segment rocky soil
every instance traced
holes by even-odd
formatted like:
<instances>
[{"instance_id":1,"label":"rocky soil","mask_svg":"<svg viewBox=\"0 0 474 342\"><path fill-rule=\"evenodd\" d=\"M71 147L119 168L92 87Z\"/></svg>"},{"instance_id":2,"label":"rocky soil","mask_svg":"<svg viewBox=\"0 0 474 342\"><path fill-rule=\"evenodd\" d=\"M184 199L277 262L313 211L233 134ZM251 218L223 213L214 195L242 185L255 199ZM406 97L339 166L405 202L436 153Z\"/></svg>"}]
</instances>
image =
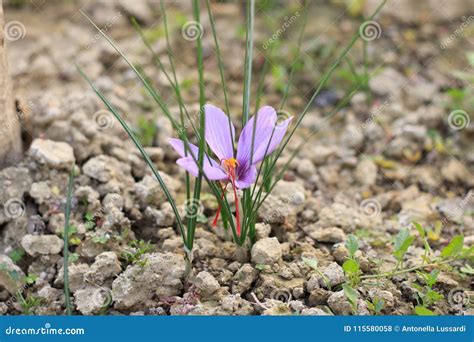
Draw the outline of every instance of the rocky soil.
<instances>
[{"instance_id":1,"label":"rocky soil","mask_svg":"<svg viewBox=\"0 0 474 342\"><path fill-rule=\"evenodd\" d=\"M6 6L6 20L18 19L27 27L24 38L9 43L18 107L24 111L23 134L27 147L23 161L0 172L0 314L64 315L63 244L64 212L70 163L76 163L73 203L69 275L74 314L179 315L346 315L354 313L340 286L346 281L342 265L349 255L344 243L350 233L359 237L360 248L357 254L364 275L387 271L396 264L392 247L395 234L415 220L429 231L429 242L436 255L457 233L465 235L465 247L474 245L474 123L458 128L447 117L454 107L468 112L468 107L455 107L448 89L472 89L472 84L458 79L454 72L473 72L462 55L467 36L454 38L448 49L441 49L439 43L459 26L455 21L411 26L382 16L382 37L368 43L372 74L367 91L357 91L350 103L329 119L325 118L350 81L340 76L313 105L289 147L291 152L302 140L309 140L261 209L257 225L257 242L249 249L232 244L222 227L210 228L218 204L206 188L200 205L192 268L188 275L181 238L175 224L174 214L161 189L125 133L77 73L72 62L78 62L133 126L140 127L140 122L147 122L152 131L137 130L147 143L147 151L181 206L185 200L183 171L175 165L176 153L166 145L166 139L176 135L120 56L86 23L72 3L59 6L44 4L38 8ZM179 115L171 90L126 18L133 15L158 38L152 46L161 55L166 57L166 46L160 26L159 9L140 1L136 8L113 2L89 2L84 9L119 42L120 47L149 74L171 106L173 113ZM326 60L320 53L334 42L341 46L358 28L360 21L350 17L340 18L340 25L329 25L344 11L340 7L324 5L321 22L309 22L304 43L307 72L295 73L287 106L289 113L300 113L331 55ZM240 113L244 46L239 33L242 9L233 3L214 6L233 112ZM423 284L417 273L411 273L359 284L358 315L373 314L366 303L376 298L384 299L383 315L413 314L418 289L412 284ZM183 87L188 110L194 114L199 110L193 42L184 40L178 26L170 37L176 56L178 78L190 84ZM439 314L474 314L468 305L452 306L447 297L453 289L473 291L473 276L458 270L467 263L462 261L442 270L435 288L443 297L431 309ZM203 16L207 98L213 104L224 106L209 21ZM265 28L265 13L257 22L254 71L261 71L263 55L262 43L272 35ZM269 75L262 103L277 106L281 96L276 86L281 81L275 73ZM419 238L406 254L406 265L418 264L425 250ZM170 8L170 15L190 17L190 9L183 5ZM291 51L282 44L280 58L286 64L292 61ZM318 273L301 257L318 260ZM360 59L360 48L356 47L353 59ZM367 94L375 99L368 106ZM233 118L237 128L239 121L237 114ZM314 46L316 32L321 35ZM281 164L290 154L284 153Z\"/></svg>"}]
</instances>

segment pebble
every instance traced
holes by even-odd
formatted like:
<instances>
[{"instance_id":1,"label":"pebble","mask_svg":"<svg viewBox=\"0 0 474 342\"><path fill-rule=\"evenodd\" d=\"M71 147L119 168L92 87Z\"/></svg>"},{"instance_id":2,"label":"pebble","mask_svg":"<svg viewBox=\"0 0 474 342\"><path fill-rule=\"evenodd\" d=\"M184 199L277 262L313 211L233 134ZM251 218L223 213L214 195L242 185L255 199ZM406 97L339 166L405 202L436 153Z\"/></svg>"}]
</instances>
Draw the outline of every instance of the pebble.
<instances>
[{"instance_id":1,"label":"pebble","mask_svg":"<svg viewBox=\"0 0 474 342\"><path fill-rule=\"evenodd\" d=\"M251 253L251 259L254 264L259 264L272 265L282 258L282 251L281 246L277 238L274 237L262 239L257 241L252 248Z\"/></svg>"},{"instance_id":2,"label":"pebble","mask_svg":"<svg viewBox=\"0 0 474 342\"><path fill-rule=\"evenodd\" d=\"M331 262L321 273L325 276L320 278L320 286L326 288L328 285L332 287L341 284L345 281L345 276L343 268L338 264L335 262Z\"/></svg>"},{"instance_id":3,"label":"pebble","mask_svg":"<svg viewBox=\"0 0 474 342\"><path fill-rule=\"evenodd\" d=\"M310 159L303 159L298 163L297 170L298 174L302 176L304 178L308 178L312 175L316 173L316 168Z\"/></svg>"},{"instance_id":4,"label":"pebble","mask_svg":"<svg viewBox=\"0 0 474 342\"><path fill-rule=\"evenodd\" d=\"M74 153L72 148L69 144L62 142L58 142L50 140L40 139L35 139L32 143L28 152L31 157L40 164L43 164L51 168L62 169L70 169L72 165L75 161Z\"/></svg>"},{"instance_id":5,"label":"pebble","mask_svg":"<svg viewBox=\"0 0 474 342\"><path fill-rule=\"evenodd\" d=\"M0 255L0 287L5 289L11 294L15 294L17 290L21 284L20 283L24 276L24 272L16 265L13 262L8 256L4 255Z\"/></svg>"},{"instance_id":6,"label":"pebble","mask_svg":"<svg viewBox=\"0 0 474 342\"><path fill-rule=\"evenodd\" d=\"M214 277L213 275L208 272L204 271L200 271L197 275L195 279L194 284L199 291L202 297L205 298L210 296L216 292L218 289L219 291L220 286L218 282Z\"/></svg>"},{"instance_id":7,"label":"pebble","mask_svg":"<svg viewBox=\"0 0 474 342\"><path fill-rule=\"evenodd\" d=\"M130 266L113 281L112 288L112 297L115 303L115 308L130 308L142 305L149 299L156 295L159 297L164 296L172 296L180 294L183 288L183 279L186 267L184 257L180 255L172 253L154 253L146 255L147 261L145 266L137 265Z\"/></svg>"},{"instance_id":8,"label":"pebble","mask_svg":"<svg viewBox=\"0 0 474 342\"><path fill-rule=\"evenodd\" d=\"M21 245L28 254L32 256L53 254L57 254L61 252L63 248L64 241L55 235L34 235L28 234L23 236L21 241Z\"/></svg>"},{"instance_id":9,"label":"pebble","mask_svg":"<svg viewBox=\"0 0 474 342\"><path fill-rule=\"evenodd\" d=\"M328 305L333 312L337 315L349 315L353 312L351 304L350 304L345 295L343 290L337 292L335 292L331 295L330 296L327 301Z\"/></svg>"},{"instance_id":10,"label":"pebble","mask_svg":"<svg viewBox=\"0 0 474 342\"><path fill-rule=\"evenodd\" d=\"M358 164L355 171L355 177L358 182L363 185L370 186L375 185L377 178L377 165L370 159L362 159Z\"/></svg>"},{"instance_id":11,"label":"pebble","mask_svg":"<svg viewBox=\"0 0 474 342\"><path fill-rule=\"evenodd\" d=\"M389 95L390 96L400 96L401 91L404 85L406 85L406 78L399 72L395 68L387 67L381 72L373 77L369 81L369 86L372 92L378 95L383 96Z\"/></svg>"},{"instance_id":12,"label":"pebble","mask_svg":"<svg viewBox=\"0 0 474 342\"><path fill-rule=\"evenodd\" d=\"M232 279L232 293L234 294L238 293L241 294L249 290L256 279L258 275L258 271L249 264L244 264L234 275Z\"/></svg>"},{"instance_id":13,"label":"pebble","mask_svg":"<svg viewBox=\"0 0 474 342\"><path fill-rule=\"evenodd\" d=\"M134 183L133 179L130 174L131 170L130 165L120 162L116 159L112 157L105 155L100 155L90 159L83 165L82 169L84 174L100 182L105 183L111 181L111 180L126 181L129 183Z\"/></svg>"},{"instance_id":14,"label":"pebble","mask_svg":"<svg viewBox=\"0 0 474 342\"><path fill-rule=\"evenodd\" d=\"M263 222L271 224L280 224L285 222L287 216L289 215L290 207L289 205L284 203L280 198L270 193L259 209L258 213Z\"/></svg>"},{"instance_id":15,"label":"pebble","mask_svg":"<svg viewBox=\"0 0 474 342\"><path fill-rule=\"evenodd\" d=\"M328 243L335 243L345 241L346 235L342 229L337 227L321 228L319 224L316 223L303 227L304 232L313 239L319 242Z\"/></svg>"}]
</instances>

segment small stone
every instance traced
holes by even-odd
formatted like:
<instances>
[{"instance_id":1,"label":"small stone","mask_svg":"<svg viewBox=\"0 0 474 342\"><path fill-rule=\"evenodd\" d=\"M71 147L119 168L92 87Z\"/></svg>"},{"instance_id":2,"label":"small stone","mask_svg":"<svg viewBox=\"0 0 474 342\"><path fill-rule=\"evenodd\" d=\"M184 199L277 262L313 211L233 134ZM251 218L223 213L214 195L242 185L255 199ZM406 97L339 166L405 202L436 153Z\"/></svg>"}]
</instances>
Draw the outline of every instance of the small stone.
<instances>
[{"instance_id":1,"label":"small stone","mask_svg":"<svg viewBox=\"0 0 474 342\"><path fill-rule=\"evenodd\" d=\"M139 22L151 24L153 22L154 18L152 9L150 7L150 2L146 0L134 0L133 4L127 1L123 1L119 2L120 8L132 17L136 18Z\"/></svg>"},{"instance_id":2,"label":"small stone","mask_svg":"<svg viewBox=\"0 0 474 342\"><path fill-rule=\"evenodd\" d=\"M38 296L43 299L46 303L51 303L55 301L60 300L59 299L63 293L63 291L52 287L48 284L45 285L45 286L38 291Z\"/></svg>"},{"instance_id":3,"label":"small stone","mask_svg":"<svg viewBox=\"0 0 474 342\"><path fill-rule=\"evenodd\" d=\"M25 193L29 190L32 183L32 180L28 169L23 167L10 167L4 169L0 171L0 189L3 189L0 192L0 204L5 204L9 200L15 198L21 199ZM0 210L0 225L3 223L1 219L4 210Z\"/></svg>"},{"instance_id":4,"label":"small stone","mask_svg":"<svg viewBox=\"0 0 474 342\"><path fill-rule=\"evenodd\" d=\"M353 312L352 307L345 295L343 290L342 290L332 294L328 299L327 303L331 310L337 315L349 315Z\"/></svg>"},{"instance_id":5,"label":"small stone","mask_svg":"<svg viewBox=\"0 0 474 342\"><path fill-rule=\"evenodd\" d=\"M28 234L23 237L21 241L21 245L29 255L34 256L41 254L45 255L50 254L57 254L61 252L64 243L62 239L55 235L34 235Z\"/></svg>"},{"instance_id":6,"label":"small stone","mask_svg":"<svg viewBox=\"0 0 474 342\"><path fill-rule=\"evenodd\" d=\"M151 206L159 206L167 201L166 197L163 190L157 180L151 176L147 175L139 182L135 183L134 188L134 192L137 198L139 203L142 207ZM172 194L174 194L181 185L179 181L163 172L159 172L161 176Z\"/></svg>"},{"instance_id":7,"label":"small stone","mask_svg":"<svg viewBox=\"0 0 474 342\"><path fill-rule=\"evenodd\" d=\"M77 310L84 315L88 315L97 314L103 309L110 305L112 300L111 293L110 289L105 287L88 286L88 287L79 290L74 293L74 297Z\"/></svg>"},{"instance_id":8,"label":"small stone","mask_svg":"<svg viewBox=\"0 0 474 342\"><path fill-rule=\"evenodd\" d=\"M31 197L35 200L37 204L42 204L46 202L46 200L50 199L52 195L51 189L50 188L47 182L36 182L38 183L33 183L31 186L30 192L29 192Z\"/></svg>"},{"instance_id":9,"label":"small stone","mask_svg":"<svg viewBox=\"0 0 474 342\"><path fill-rule=\"evenodd\" d=\"M66 143L62 142L57 142L50 140L39 139L35 139L32 143L28 152L31 157L39 163L47 165L48 167L60 169L70 169L72 164L75 162L75 159L72 147Z\"/></svg>"},{"instance_id":10,"label":"small stone","mask_svg":"<svg viewBox=\"0 0 474 342\"><path fill-rule=\"evenodd\" d=\"M318 146L318 148L313 149L312 152L311 158L313 162L316 166L320 166L326 163L331 156L335 155L336 151L336 148L332 146Z\"/></svg>"},{"instance_id":11,"label":"small stone","mask_svg":"<svg viewBox=\"0 0 474 342\"><path fill-rule=\"evenodd\" d=\"M302 176L304 178L308 178L312 175L316 173L316 168L310 159L303 159L298 163L297 170L298 174Z\"/></svg>"},{"instance_id":12,"label":"small stone","mask_svg":"<svg viewBox=\"0 0 474 342\"><path fill-rule=\"evenodd\" d=\"M13 262L8 256L4 255L0 255L0 288L6 289L10 294L14 294L18 289L23 278L25 276L23 271L16 265Z\"/></svg>"},{"instance_id":13,"label":"small stone","mask_svg":"<svg viewBox=\"0 0 474 342\"><path fill-rule=\"evenodd\" d=\"M277 238L273 237L274 238L267 238L257 241L252 248L251 253L251 258L253 263L258 264L272 265L273 264L282 258L282 250L279 242Z\"/></svg>"},{"instance_id":14,"label":"small stone","mask_svg":"<svg viewBox=\"0 0 474 342\"><path fill-rule=\"evenodd\" d=\"M244 264L235 274L232 279L232 293L234 294L238 293L241 294L249 290L256 279L258 275L258 271L249 264Z\"/></svg>"},{"instance_id":15,"label":"small stone","mask_svg":"<svg viewBox=\"0 0 474 342\"><path fill-rule=\"evenodd\" d=\"M125 198L119 194L117 193L109 193L104 197L103 202L103 206L106 207L114 207L122 211L125 203Z\"/></svg>"},{"instance_id":16,"label":"small stone","mask_svg":"<svg viewBox=\"0 0 474 342\"><path fill-rule=\"evenodd\" d=\"M213 275L208 272L204 271L200 271L202 272L198 273L194 282L194 283L196 287L200 292L201 296L205 298L206 297L210 296L216 292L220 287L219 283L218 282L214 277Z\"/></svg>"},{"instance_id":17,"label":"small stone","mask_svg":"<svg viewBox=\"0 0 474 342\"><path fill-rule=\"evenodd\" d=\"M308 300L310 306L322 305L326 304L328 299L331 294L331 292L322 288L317 288L313 290L310 293Z\"/></svg>"},{"instance_id":18,"label":"small stone","mask_svg":"<svg viewBox=\"0 0 474 342\"><path fill-rule=\"evenodd\" d=\"M83 165L82 169L84 174L102 183L106 183L112 180L116 180L122 182L130 183L134 183L133 179L130 174L131 173L131 169L130 165L123 163L112 157L105 155L100 155L90 159Z\"/></svg>"},{"instance_id":19,"label":"small stone","mask_svg":"<svg viewBox=\"0 0 474 342\"><path fill-rule=\"evenodd\" d=\"M149 206L145 209L144 214L144 218L148 220L153 223L154 226L161 227L167 227L172 226L175 220L175 216L172 210L158 210Z\"/></svg>"},{"instance_id":20,"label":"small stone","mask_svg":"<svg viewBox=\"0 0 474 342\"><path fill-rule=\"evenodd\" d=\"M295 288L294 288L292 293L294 298L295 298L299 299L304 297L305 291L304 293L304 288L302 287L297 287Z\"/></svg>"},{"instance_id":21,"label":"small stone","mask_svg":"<svg viewBox=\"0 0 474 342\"><path fill-rule=\"evenodd\" d=\"M110 251L111 252L104 252L100 254L95 258L95 262L91 265L89 270L85 273L84 278L89 282L98 285L102 285L106 279L109 279L114 277L121 272L121 265L119 259L115 253Z\"/></svg>"},{"instance_id":22,"label":"small stone","mask_svg":"<svg viewBox=\"0 0 474 342\"><path fill-rule=\"evenodd\" d=\"M384 309L388 309L389 310L393 308L395 303L395 300L393 294L389 291L377 289L373 289L368 291L368 295L372 301L376 300L374 299L383 300L384 304Z\"/></svg>"},{"instance_id":23,"label":"small stone","mask_svg":"<svg viewBox=\"0 0 474 342\"><path fill-rule=\"evenodd\" d=\"M35 215L28 218L26 229L27 233L32 234L42 234L46 231L46 226L44 222L41 217L42 216L36 215Z\"/></svg>"},{"instance_id":24,"label":"small stone","mask_svg":"<svg viewBox=\"0 0 474 342\"><path fill-rule=\"evenodd\" d=\"M474 185L474 180L469 170L465 167L463 163L459 161L455 158L451 158L447 164L441 168L441 173L443 177L447 180L452 183L464 183L470 185Z\"/></svg>"},{"instance_id":25,"label":"small stone","mask_svg":"<svg viewBox=\"0 0 474 342\"><path fill-rule=\"evenodd\" d=\"M68 269L69 283L69 287L72 293L76 292L78 290L86 288L87 284L83 276L89 271L89 265L83 263L79 264L75 263L70 265ZM62 266L58 273L56 280L54 281L54 285L60 286L64 284L64 271Z\"/></svg>"},{"instance_id":26,"label":"small stone","mask_svg":"<svg viewBox=\"0 0 474 342\"><path fill-rule=\"evenodd\" d=\"M303 227L303 231L307 234L313 239L319 242L328 243L336 243L340 242L345 241L346 235L342 229L335 227L326 228L322 228L317 224L313 224Z\"/></svg>"},{"instance_id":27,"label":"small stone","mask_svg":"<svg viewBox=\"0 0 474 342\"><path fill-rule=\"evenodd\" d=\"M284 203L281 199L274 195L270 193L259 209L258 213L263 222L271 224L279 224L284 223L289 213L289 206Z\"/></svg>"},{"instance_id":28,"label":"small stone","mask_svg":"<svg viewBox=\"0 0 474 342\"><path fill-rule=\"evenodd\" d=\"M323 273L324 277L320 279L320 284L323 288L329 286L333 287L342 283L345 281L345 276L343 268L338 264L336 262L332 262L324 269L322 273Z\"/></svg>"},{"instance_id":29,"label":"small stone","mask_svg":"<svg viewBox=\"0 0 474 342\"><path fill-rule=\"evenodd\" d=\"M58 214L51 215L48 222L48 229L49 231L55 233L53 234L59 235L63 233L65 224L65 217L64 213L56 213Z\"/></svg>"},{"instance_id":30,"label":"small stone","mask_svg":"<svg viewBox=\"0 0 474 342\"><path fill-rule=\"evenodd\" d=\"M254 309L252 305L247 301L241 298L240 294L232 294L234 295L229 295L222 298L221 307L223 311L227 314L238 315L250 315L254 313Z\"/></svg>"},{"instance_id":31,"label":"small stone","mask_svg":"<svg viewBox=\"0 0 474 342\"><path fill-rule=\"evenodd\" d=\"M305 308L307 309L303 309L300 314L303 316L325 316L329 315L329 314L321 309L317 308Z\"/></svg>"},{"instance_id":32,"label":"small stone","mask_svg":"<svg viewBox=\"0 0 474 342\"><path fill-rule=\"evenodd\" d=\"M255 236L257 240L258 240L269 237L269 236L271 232L271 227L269 224L265 223L256 223L255 226Z\"/></svg>"},{"instance_id":33,"label":"small stone","mask_svg":"<svg viewBox=\"0 0 474 342\"><path fill-rule=\"evenodd\" d=\"M376 75L369 80L369 86L371 90L376 94L383 96L388 95L397 97L400 96L404 85L406 84L406 78L394 68L387 68L377 75Z\"/></svg>"},{"instance_id":34,"label":"small stone","mask_svg":"<svg viewBox=\"0 0 474 342\"><path fill-rule=\"evenodd\" d=\"M375 184L376 183L377 175L377 165L370 159L362 159L358 164L355 171L355 177L359 183L365 185L370 186Z\"/></svg>"},{"instance_id":35,"label":"small stone","mask_svg":"<svg viewBox=\"0 0 474 342\"><path fill-rule=\"evenodd\" d=\"M130 266L113 281L112 288L112 295L116 309L125 308L130 308L140 306L155 295L159 297L166 296L172 296L180 294L183 288L183 279L186 267L184 257L181 255L170 253L152 253L146 255L147 261L144 266L138 265Z\"/></svg>"},{"instance_id":36,"label":"small stone","mask_svg":"<svg viewBox=\"0 0 474 342\"><path fill-rule=\"evenodd\" d=\"M319 278L320 277L314 274L311 276L306 283L306 288L309 293L315 289L321 288L320 287Z\"/></svg>"}]
</instances>

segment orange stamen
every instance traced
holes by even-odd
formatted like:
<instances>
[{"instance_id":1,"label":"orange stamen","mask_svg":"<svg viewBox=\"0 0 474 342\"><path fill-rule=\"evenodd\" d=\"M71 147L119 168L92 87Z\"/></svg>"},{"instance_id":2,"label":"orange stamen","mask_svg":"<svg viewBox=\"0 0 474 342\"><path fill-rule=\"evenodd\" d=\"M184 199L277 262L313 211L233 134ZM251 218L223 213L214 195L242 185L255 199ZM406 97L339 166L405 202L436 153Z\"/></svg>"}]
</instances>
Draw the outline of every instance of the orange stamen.
<instances>
[{"instance_id":1,"label":"orange stamen","mask_svg":"<svg viewBox=\"0 0 474 342\"><path fill-rule=\"evenodd\" d=\"M232 185L234 196L236 209L237 235L241 236L240 235L241 231L240 218L239 206L239 202L237 194L235 182L236 178L235 171L236 167L239 166L239 161L234 158L228 158L230 159L225 159L221 162L225 171L229 174L229 179ZM211 226L216 227L217 223L221 211L221 207L220 203L219 203L216 215ZM228 183L224 187L221 185L222 192L221 199L223 199L225 194L225 189Z\"/></svg>"}]
</instances>

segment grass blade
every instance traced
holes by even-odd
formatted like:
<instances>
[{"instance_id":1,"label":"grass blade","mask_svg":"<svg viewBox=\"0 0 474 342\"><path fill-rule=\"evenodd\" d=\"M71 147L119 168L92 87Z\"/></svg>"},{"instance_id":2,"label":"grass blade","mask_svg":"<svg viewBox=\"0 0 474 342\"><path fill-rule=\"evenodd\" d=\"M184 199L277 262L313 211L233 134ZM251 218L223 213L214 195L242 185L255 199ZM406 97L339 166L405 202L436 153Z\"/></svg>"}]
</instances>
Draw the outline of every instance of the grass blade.
<instances>
[{"instance_id":1,"label":"grass blade","mask_svg":"<svg viewBox=\"0 0 474 342\"><path fill-rule=\"evenodd\" d=\"M96 87L84 72L78 66L77 69L81 75L88 83L99 97L104 103L121 125L140 152L145 161L147 165L151 170L163 190L165 196L171 205L177 221L180 232L185 240L185 233L180 214L168 188L160 175L159 171L156 168L136 136L128 125L114 107Z\"/></svg>"},{"instance_id":2,"label":"grass blade","mask_svg":"<svg viewBox=\"0 0 474 342\"><path fill-rule=\"evenodd\" d=\"M228 121L230 134L232 142L234 142L234 138L231 126L230 111L226 86L224 74L224 68L221 56L219 45L215 28L214 18L212 14L209 0L206 0L206 4L209 18L212 32L215 45L217 60L219 68L220 77L223 91L224 98L226 110L226 114L228 115Z\"/></svg>"},{"instance_id":3,"label":"grass blade","mask_svg":"<svg viewBox=\"0 0 474 342\"><path fill-rule=\"evenodd\" d=\"M252 69L253 53L253 34L254 26L255 4L255 0L247 0L247 19L246 42L245 66L244 77L244 88L243 101L242 124L243 128L247 122L249 117L250 105L250 94Z\"/></svg>"}]
</instances>

